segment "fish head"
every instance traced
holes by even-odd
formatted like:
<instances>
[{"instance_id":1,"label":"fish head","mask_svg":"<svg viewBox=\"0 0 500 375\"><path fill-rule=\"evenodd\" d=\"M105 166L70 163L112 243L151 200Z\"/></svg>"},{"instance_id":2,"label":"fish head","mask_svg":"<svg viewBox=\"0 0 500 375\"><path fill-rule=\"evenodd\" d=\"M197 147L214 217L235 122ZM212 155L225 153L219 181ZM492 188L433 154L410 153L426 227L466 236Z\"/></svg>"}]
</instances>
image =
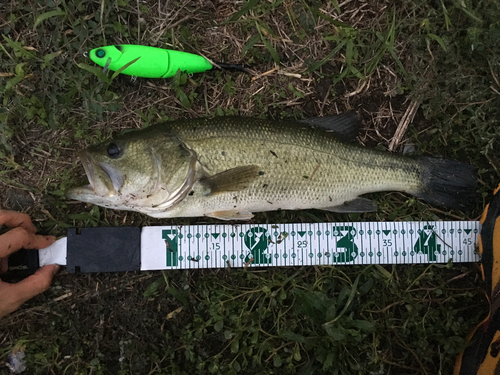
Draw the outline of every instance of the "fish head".
<instances>
[{"instance_id":1,"label":"fish head","mask_svg":"<svg viewBox=\"0 0 500 375\"><path fill-rule=\"evenodd\" d=\"M166 209L178 202L187 195L194 183L194 177L196 173L196 159L191 152L175 139L145 134L140 131L129 133L115 139L91 147L79 153L79 157L84 167L90 185L70 189L66 194L68 198L112 208L131 210L147 213Z\"/></svg>"},{"instance_id":2,"label":"fish head","mask_svg":"<svg viewBox=\"0 0 500 375\"><path fill-rule=\"evenodd\" d=\"M109 66L110 62L114 64L122 57L123 53L123 47L119 45L114 45L110 46L106 46L93 49L89 52L89 57L93 62L102 67Z\"/></svg>"}]
</instances>

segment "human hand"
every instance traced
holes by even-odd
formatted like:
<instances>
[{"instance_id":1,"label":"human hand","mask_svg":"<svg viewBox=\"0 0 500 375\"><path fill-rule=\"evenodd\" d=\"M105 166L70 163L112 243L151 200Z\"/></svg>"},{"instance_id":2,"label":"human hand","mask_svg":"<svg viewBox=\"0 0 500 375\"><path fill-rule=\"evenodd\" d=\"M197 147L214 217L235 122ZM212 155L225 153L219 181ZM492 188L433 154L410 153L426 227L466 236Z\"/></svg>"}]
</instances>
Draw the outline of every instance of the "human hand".
<instances>
[{"instance_id":1,"label":"human hand","mask_svg":"<svg viewBox=\"0 0 500 375\"><path fill-rule=\"evenodd\" d=\"M13 253L22 248L29 249L41 249L50 245L55 241L55 237L49 236L35 235L36 229L28 215L22 213L0 209L0 226L4 225L12 229L6 233L0 236L0 273L8 271L8 256ZM56 264L43 266L32 275L15 284L10 284L0 280L0 318L14 311L21 306L24 302L48 289L53 277L60 267Z\"/></svg>"}]
</instances>

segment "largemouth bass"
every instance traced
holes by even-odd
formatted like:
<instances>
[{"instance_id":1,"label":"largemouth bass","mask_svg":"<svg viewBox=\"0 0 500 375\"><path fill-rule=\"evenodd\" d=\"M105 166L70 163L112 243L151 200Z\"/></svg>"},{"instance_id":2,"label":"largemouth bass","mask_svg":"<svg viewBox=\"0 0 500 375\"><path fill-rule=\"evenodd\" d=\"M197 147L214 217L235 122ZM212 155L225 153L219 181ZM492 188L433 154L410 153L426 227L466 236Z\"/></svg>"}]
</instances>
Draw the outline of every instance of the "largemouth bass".
<instances>
[{"instance_id":1,"label":"largemouth bass","mask_svg":"<svg viewBox=\"0 0 500 375\"><path fill-rule=\"evenodd\" d=\"M353 112L340 115L314 119L306 122L270 120L240 117L223 117L174 121L152 126L142 130L130 132L81 152L79 156L84 166L90 185L71 189L66 197L115 209L137 211L156 218L208 216L224 220L249 220L255 212L278 210L320 209L338 212L361 212L376 211L376 203L359 196L367 193L385 191L403 191L436 205L457 209L466 208L475 195L476 175L473 167L463 163L439 158L404 156L361 147L338 139L343 136L352 137L360 123L360 117Z\"/></svg>"}]
</instances>

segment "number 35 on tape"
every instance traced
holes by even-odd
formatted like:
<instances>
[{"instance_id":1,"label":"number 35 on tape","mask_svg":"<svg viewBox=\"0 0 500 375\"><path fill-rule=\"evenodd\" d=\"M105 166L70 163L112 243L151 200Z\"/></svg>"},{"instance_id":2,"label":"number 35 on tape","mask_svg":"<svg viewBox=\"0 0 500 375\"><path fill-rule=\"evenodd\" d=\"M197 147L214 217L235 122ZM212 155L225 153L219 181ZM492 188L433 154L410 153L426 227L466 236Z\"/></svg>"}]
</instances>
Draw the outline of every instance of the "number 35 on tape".
<instances>
[{"instance_id":1,"label":"number 35 on tape","mask_svg":"<svg viewBox=\"0 0 500 375\"><path fill-rule=\"evenodd\" d=\"M399 264L460 262L474 262L479 260L476 250L480 225L477 221L447 221L445 222L378 222L338 223L231 225L217 225L146 227L141 230L141 269L145 270L277 266Z\"/></svg>"}]
</instances>

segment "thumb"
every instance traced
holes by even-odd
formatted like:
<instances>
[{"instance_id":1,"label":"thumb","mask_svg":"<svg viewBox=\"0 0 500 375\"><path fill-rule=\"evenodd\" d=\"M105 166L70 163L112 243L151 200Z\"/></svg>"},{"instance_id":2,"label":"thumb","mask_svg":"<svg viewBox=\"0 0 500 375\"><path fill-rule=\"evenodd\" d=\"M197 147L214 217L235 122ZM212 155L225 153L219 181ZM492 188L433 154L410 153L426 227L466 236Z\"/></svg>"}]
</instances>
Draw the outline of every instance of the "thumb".
<instances>
[{"instance_id":1,"label":"thumb","mask_svg":"<svg viewBox=\"0 0 500 375\"><path fill-rule=\"evenodd\" d=\"M59 265L54 264L50 265L47 265L37 270L34 274L11 286L12 292L16 297L17 301L19 304L18 306L37 295L47 290L51 283L53 277L59 269Z\"/></svg>"},{"instance_id":2,"label":"thumb","mask_svg":"<svg viewBox=\"0 0 500 375\"><path fill-rule=\"evenodd\" d=\"M59 268L59 266L54 264L45 266L39 269L36 273L16 284L10 284L0 281L0 318L14 311L18 308L25 302L31 298L44 291L49 287L53 277Z\"/></svg>"}]
</instances>

